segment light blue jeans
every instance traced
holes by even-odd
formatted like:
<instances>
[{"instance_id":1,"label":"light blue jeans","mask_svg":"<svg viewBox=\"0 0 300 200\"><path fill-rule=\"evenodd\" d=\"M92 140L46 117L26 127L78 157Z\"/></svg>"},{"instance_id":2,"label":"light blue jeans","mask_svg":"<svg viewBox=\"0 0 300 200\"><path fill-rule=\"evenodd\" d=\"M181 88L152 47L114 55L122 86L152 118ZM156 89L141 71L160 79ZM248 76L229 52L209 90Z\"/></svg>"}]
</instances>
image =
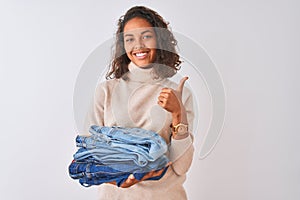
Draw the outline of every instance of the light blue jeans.
<instances>
[{"instance_id":1,"label":"light blue jeans","mask_svg":"<svg viewBox=\"0 0 300 200\"><path fill-rule=\"evenodd\" d=\"M87 158L91 158L94 160L109 166L114 169L121 171L132 172L149 172L149 171L163 168L169 161L165 154L167 150L167 144L161 136L155 132L139 128L108 127L92 126L90 129L91 136L77 136L76 141L77 146L81 147L74 156L74 159L79 161Z\"/></svg>"}]
</instances>

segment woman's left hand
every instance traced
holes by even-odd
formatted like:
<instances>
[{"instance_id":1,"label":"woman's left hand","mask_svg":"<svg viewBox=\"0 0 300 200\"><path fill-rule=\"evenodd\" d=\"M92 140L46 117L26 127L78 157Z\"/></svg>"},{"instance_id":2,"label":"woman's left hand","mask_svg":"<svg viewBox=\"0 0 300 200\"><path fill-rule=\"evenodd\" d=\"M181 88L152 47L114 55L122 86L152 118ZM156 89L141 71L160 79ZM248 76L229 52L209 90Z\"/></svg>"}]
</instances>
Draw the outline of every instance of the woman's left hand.
<instances>
[{"instance_id":1,"label":"woman's left hand","mask_svg":"<svg viewBox=\"0 0 300 200\"><path fill-rule=\"evenodd\" d=\"M183 78L182 78L176 90L169 88L163 88L158 98L158 104L163 108L169 112L173 114L171 115L181 118L182 112L184 109L182 102L182 93L185 82L188 78L189 77L185 77ZM179 119L179 123L182 119Z\"/></svg>"}]
</instances>

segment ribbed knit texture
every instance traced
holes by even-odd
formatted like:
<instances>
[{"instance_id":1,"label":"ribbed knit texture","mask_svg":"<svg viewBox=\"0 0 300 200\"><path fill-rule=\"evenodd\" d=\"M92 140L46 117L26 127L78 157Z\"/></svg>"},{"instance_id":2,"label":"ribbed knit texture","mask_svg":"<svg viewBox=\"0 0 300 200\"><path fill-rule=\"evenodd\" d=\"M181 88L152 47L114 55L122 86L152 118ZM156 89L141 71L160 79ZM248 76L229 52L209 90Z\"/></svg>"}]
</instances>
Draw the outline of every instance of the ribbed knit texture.
<instances>
[{"instance_id":1,"label":"ribbed knit texture","mask_svg":"<svg viewBox=\"0 0 300 200\"><path fill-rule=\"evenodd\" d=\"M157 104L157 98L162 88L166 87L176 89L177 84L167 79L158 78L158 76L153 73L152 68L143 69L131 63L129 65L129 71L123 78L110 80L100 83L96 88L94 100L87 118L86 127L86 133L88 133L88 127L92 125L107 126L139 127L157 132L164 138L169 145L169 150L167 154L173 163L166 173L163 178L157 181L146 181L138 183L128 188L119 188L110 184L104 184L99 186L99 200L105 200L186 200L186 194L183 185L186 178L186 173L191 164L194 150L192 143L192 132L188 138L180 140L170 139L171 130L170 125L172 121L171 114L166 111ZM192 131L194 114L193 113L193 100L191 92L185 87L183 90L182 101L186 110L190 131Z\"/></svg>"}]
</instances>

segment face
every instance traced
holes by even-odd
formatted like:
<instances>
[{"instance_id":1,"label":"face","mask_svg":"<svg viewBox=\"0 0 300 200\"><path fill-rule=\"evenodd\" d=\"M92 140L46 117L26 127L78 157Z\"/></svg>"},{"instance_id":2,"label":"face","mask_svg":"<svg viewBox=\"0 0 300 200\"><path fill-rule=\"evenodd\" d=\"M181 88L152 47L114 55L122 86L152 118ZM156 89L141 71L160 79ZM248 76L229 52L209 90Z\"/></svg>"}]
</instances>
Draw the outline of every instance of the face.
<instances>
[{"instance_id":1,"label":"face","mask_svg":"<svg viewBox=\"0 0 300 200\"><path fill-rule=\"evenodd\" d=\"M144 19L140 18L133 18L126 23L124 29L124 45L128 58L135 64L140 67L147 67L149 64L154 62L156 54L156 35L153 28L149 22Z\"/></svg>"}]
</instances>

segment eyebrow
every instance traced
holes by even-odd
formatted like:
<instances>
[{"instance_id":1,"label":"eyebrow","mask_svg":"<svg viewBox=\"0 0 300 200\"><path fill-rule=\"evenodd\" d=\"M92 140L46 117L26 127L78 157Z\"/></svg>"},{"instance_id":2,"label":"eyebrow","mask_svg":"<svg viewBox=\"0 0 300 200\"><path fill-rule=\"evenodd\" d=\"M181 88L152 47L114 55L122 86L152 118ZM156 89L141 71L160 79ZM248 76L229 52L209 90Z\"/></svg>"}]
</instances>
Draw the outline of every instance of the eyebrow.
<instances>
[{"instance_id":1,"label":"eyebrow","mask_svg":"<svg viewBox=\"0 0 300 200\"><path fill-rule=\"evenodd\" d=\"M150 30L146 30L140 33L142 34L142 35L149 32L151 33L154 32ZM125 37L129 36L133 36L133 34L129 33L127 33L123 36Z\"/></svg>"},{"instance_id":2,"label":"eyebrow","mask_svg":"<svg viewBox=\"0 0 300 200\"><path fill-rule=\"evenodd\" d=\"M133 34L130 34L128 33L124 35L124 37L129 36L133 36Z\"/></svg>"},{"instance_id":3,"label":"eyebrow","mask_svg":"<svg viewBox=\"0 0 300 200\"><path fill-rule=\"evenodd\" d=\"M142 34L149 32L152 33L152 31L148 30L146 30L141 33Z\"/></svg>"}]
</instances>

